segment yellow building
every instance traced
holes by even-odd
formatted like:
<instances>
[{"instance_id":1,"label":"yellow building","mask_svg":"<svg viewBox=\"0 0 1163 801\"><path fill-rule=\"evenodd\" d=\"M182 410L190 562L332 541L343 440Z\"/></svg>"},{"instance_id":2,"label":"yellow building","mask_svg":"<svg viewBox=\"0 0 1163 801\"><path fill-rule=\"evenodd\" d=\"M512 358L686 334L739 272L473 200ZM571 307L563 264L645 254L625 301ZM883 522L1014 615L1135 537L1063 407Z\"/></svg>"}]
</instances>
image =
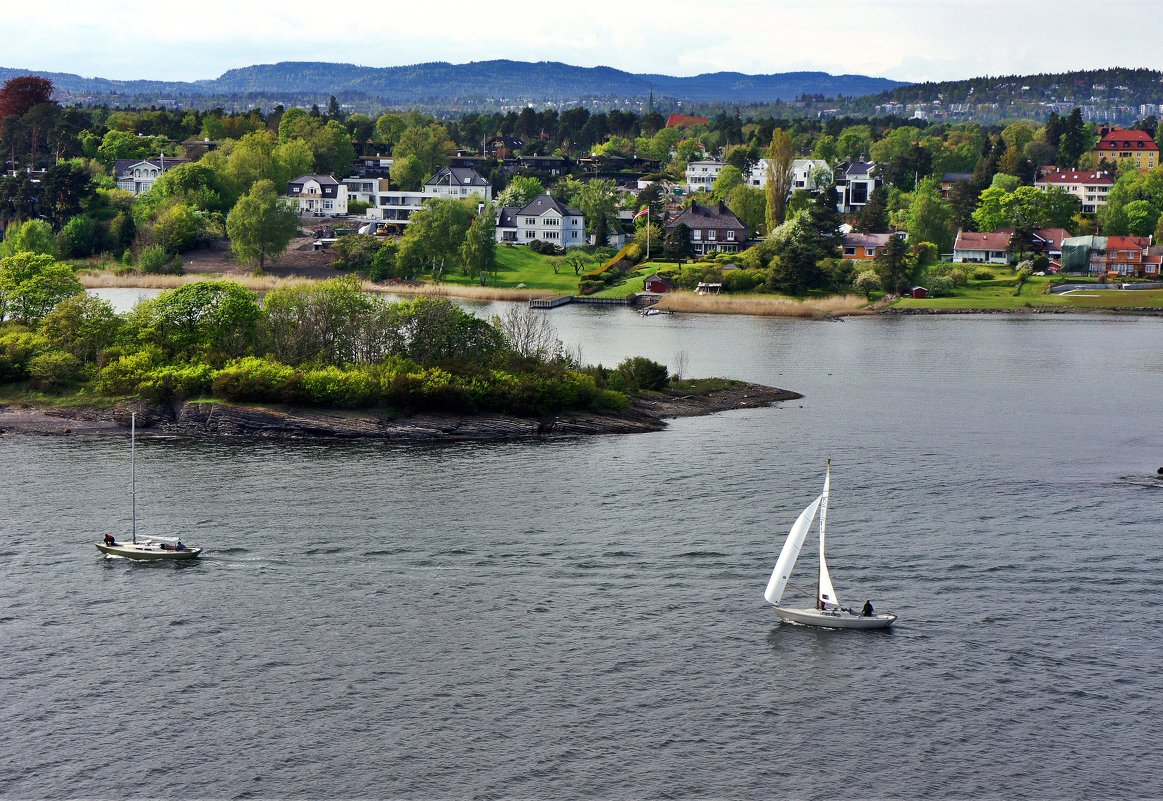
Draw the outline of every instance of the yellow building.
<instances>
[{"instance_id":1,"label":"yellow building","mask_svg":"<svg viewBox=\"0 0 1163 801\"><path fill-rule=\"evenodd\" d=\"M1159 166L1159 145L1143 130L1113 129L1104 132L1094 152L1098 158L1116 162L1126 159L1132 159L1137 169L1145 172Z\"/></svg>"}]
</instances>

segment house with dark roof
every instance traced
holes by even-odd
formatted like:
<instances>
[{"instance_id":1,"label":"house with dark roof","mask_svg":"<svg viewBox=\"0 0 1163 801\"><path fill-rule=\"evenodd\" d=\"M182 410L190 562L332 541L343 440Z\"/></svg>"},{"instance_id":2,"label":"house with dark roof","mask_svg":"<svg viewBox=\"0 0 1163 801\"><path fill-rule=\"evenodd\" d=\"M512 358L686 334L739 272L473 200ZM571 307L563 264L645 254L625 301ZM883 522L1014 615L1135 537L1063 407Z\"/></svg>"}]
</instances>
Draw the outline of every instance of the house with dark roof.
<instances>
[{"instance_id":1,"label":"house with dark roof","mask_svg":"<svg viewBox=\"0 0 1163 801\"><path fill-rule=\"evenodd\" d=\"M117 159L114 165L117 187L136 195L140 195L151 189L161 175L179 164L190 163L188 158L158 157L139 160L135 159Z\"/></svg>"},{"instance_id":2,"label":"house with dark roof","mask_svg":"<svg viewBox=\"0 0 1163 801\"><path fill-rule=\"evenodd\" d=\"M865 233L853 232L844 235L842 247L842 257L849 260L860 261L866 261L875 259L887 244L892 234L884 233Z\"/></svg>"},{"instance_id":3,"label":"house with dark roof","mask_svg":"<svg viewBox=\"0 0 1163 801\"><path fill-rule=\"evenodd\" d=\"M517 163L522 169L543 173L550 176L557 176L562 175L567 171L568 163L564 157L559 155L522 155L517 158Z\"/></svg>"},{"instance_id":4,"label":"house with dark roof","mask_svg":"<svg viewBox=\"0 0 1163 801\"><path fill-rule=\"evenodd\" d=\"M867 203L874 190L884 182L876 174L876 162L853 162L840 167L836 172L836 188L838 199L838 210L843 214L858 214Z\"/></svg>"},{"instance_id":5,"label":"house with dark roof","mask_svg":"<svg viewBox=\"0 0 1163 801\"><path fill-rule=\"evenodd\" d=\"M331 175L303 175L289 182L287 194L295 204L297 212L301 215L326 216L342 216L347 214L347 203L348 199L347 186Z\"/></svg>"},{"instance_id":6,"label":"house with dark roof","mask_svg":"<svg viewBox=\"0 0 1163 801\"><path fill-rule=\"evenodd\" d=\"M948 200L953 189L958 184L967 184L972 182L974 174L970 173L947 172L942 174L940 185L941 199Z\"/></svg>"},{"instance_id":7,"label":"house with dark roof","mask_svg":"<svg viewBox=\"0 0 1163 801\"><path fill-rule=\"evenodd\" d=\"M668 222L666 227L668 231L685 224L692 251L697 257L719 252L736 252L746 249L750 244L746 227L721 201L716 205L703 205L695 203L676 217Z\"/></svg>"},{"instance_id":8,"label":"house with dark roof","mask_svg":"<svg viewBox=\"0 0 1163 801\"><path fill-rule=\"evenodd\" d=\"M587 245L584 222L584 216L580 210L565 205L546 193L535 198L523 207L502 207L497 211L496 239L497 243L527 244L537 240L550 243L565 248Z\"/></svg>"},{"instance_id":9,"label":"house with dark roof","mask_svg":"<svg viewBox=\"0 0 1163 801\"><path fill-rule=\"evenodd\" d=\"M424 195L434 197L468 198L473 195L480 195L486 200L492 200L492 185L473 169L465 167L443 167L426 181L421 191Z\"/></svg>"}]
</instances>

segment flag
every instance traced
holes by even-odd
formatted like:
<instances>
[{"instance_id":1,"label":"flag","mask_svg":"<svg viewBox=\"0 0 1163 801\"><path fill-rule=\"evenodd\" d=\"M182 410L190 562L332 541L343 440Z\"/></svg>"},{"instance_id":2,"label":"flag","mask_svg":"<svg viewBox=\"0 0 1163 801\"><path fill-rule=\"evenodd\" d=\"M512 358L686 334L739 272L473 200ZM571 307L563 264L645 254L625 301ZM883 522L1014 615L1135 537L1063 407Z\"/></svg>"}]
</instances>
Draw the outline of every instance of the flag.
<instances>
[{"instance_id":1,"label":"flag","mask_svg":"<svg viewBox=\"0 0 1163 801\"><path fill-rule=\"evenodd\" d=\"M642 209L634 215L633 219L635 220L641 217L645 216L649 214L649 207Z\"/></svg>"}]
</instances>

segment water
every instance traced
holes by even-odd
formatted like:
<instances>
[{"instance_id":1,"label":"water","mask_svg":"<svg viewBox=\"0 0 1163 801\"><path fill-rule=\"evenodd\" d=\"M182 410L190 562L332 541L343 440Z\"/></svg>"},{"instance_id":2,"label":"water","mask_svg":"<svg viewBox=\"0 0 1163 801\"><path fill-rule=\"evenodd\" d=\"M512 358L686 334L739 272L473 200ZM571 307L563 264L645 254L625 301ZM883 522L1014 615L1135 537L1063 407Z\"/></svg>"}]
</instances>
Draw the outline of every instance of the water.
<instances>
[{"instance_id":1,"label":"water","mask_svg":"<svg viewBox=\"0 0 1163 801\"><path fill-rule=\"evenodd\" d=\"M92 541L128 526L126 441L0 436L0 689L0 797L262 797L1141 798L1161 795L1155 760L1163 745L1154 709L1160 677L1160 490L1149 477L1163 461L1158 415L1163 320L1113 317L988 316L855 319L840 323L690 315L644 319L628 311L568 307L552 313L565 341L607 365L638 352L673 365L682 351L690 374L724 374L799 390L806 398L779 407L675 421L666 432L557 442L427 447L139 440L139 509L144 532L173 533L209 549L197 565L140 565L99 558ZM779 625L761 594L790 522L820 490L824 456L834 460L829 555L836 588L847 604L873 602L902 616L891 632L831 632Z\"/></svg>"}]
</instances>

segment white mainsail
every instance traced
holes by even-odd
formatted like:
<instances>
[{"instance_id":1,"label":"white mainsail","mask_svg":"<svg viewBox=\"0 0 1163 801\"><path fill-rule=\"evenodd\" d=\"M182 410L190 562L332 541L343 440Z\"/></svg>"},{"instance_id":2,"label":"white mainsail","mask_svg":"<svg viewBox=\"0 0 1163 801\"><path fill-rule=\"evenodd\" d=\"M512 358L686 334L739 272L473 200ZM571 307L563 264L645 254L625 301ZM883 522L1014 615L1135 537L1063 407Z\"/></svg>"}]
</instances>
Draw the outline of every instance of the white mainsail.
<instances>
[{"instance_id":1,"label":"white mainsail","mask_svg":"<svg viewBox=\"0 0 1163 801\"><path fill-rule=\"evenodd\" d=\"M793 525L770 578L764 594L765 599L772 605L777 605L781 599L801 548L818 510L824 496L821 495L802 511Z\"/></svg>"},{"instance_id":2,"label":"white mainsail","mask_svg":"<svg viewBox=\"0 0 1163 801\"><path fill-rule=\"evenodd\" d=\"M823 492L820 498L819 553L819 564L818 591L817 603L822 608L829 606L839 606L841 602L833 587L826 562L826 521L827 511L830 495L830 459L826 463L826 474Z\"/></svg>"}]
</instances>

